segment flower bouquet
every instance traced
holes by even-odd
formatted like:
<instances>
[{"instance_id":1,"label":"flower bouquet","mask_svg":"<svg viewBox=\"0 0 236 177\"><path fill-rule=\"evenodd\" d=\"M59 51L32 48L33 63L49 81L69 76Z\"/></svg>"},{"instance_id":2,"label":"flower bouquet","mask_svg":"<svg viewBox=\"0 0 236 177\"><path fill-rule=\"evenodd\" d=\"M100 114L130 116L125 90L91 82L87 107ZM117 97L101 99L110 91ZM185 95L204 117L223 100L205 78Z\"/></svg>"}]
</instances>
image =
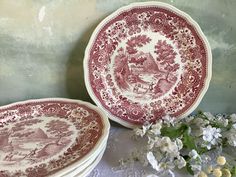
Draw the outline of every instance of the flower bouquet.
<instances>
[{"instance_id":1,"label":"flower bouquet","mask_svg":"<svg viewBox=\"0 0 236 177\"><path fill-rule=\"evenodd\" d=\"M129 159L142 161L144 165L151 165L156 172L150 176L159 176L168 173L172 176L176 176L173 170L175 168L181 169L185 168L188 172L190 174L197 177L205 177L210 176L221 177L227 177L236 176L236 167L234 163L235 161L231 163L228 162L223 154L226 149L236 147L236 114L229 115L223 114L219 114L214 116L208 112L200 112L194 116L190 116L180 121L168 116L163 117L163 119L155 123L147 123L141 128L137 128L134 130L136 139L142 138L146 143L146 146L133 153ZM127 160L122 159L121 163L127 162Z\"/></svg>"}]
</instances>

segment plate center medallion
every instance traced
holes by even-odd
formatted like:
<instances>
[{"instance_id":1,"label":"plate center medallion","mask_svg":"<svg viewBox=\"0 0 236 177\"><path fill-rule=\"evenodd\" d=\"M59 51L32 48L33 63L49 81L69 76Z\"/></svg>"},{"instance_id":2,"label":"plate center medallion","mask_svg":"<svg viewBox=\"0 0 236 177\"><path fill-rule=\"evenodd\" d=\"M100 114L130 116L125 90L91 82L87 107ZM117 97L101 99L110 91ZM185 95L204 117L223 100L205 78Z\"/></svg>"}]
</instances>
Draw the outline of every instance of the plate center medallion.
<instances>
[{"instance_id":1,"label":"plate center medallion","mask_svg":"<svg viewBox=\"0 0 236 177\"><path fill-rule=\"evenodd\" d=\"M115 82L118 87L121 91L122 95L126 96L132 100L138 100L157 99L162 96L168 93L174 86L178 80L180 75L181 64L180 57L176 48L172 41L157 33L148 32L147 34L144 33L131 36L126 40L122 41L118 46L113 56L113 74Z\"/></svg>"},{"instance_id":2,"label":"plate center medallion","mask_svg":"<svg viewBox=\"0 0 236 177\"><path fill-rule=\"evenodd\" d=\"M32 118L17 122L5 127L0 130L0 166L6 169L10 170L26 168L43 162L48 161L56 156L62 155L63 153L73 142L76 136L77 131L73 124L68 121L67 120L53 117L47 117L43 116L43 117Z\"/></svg>"}]
</instances>

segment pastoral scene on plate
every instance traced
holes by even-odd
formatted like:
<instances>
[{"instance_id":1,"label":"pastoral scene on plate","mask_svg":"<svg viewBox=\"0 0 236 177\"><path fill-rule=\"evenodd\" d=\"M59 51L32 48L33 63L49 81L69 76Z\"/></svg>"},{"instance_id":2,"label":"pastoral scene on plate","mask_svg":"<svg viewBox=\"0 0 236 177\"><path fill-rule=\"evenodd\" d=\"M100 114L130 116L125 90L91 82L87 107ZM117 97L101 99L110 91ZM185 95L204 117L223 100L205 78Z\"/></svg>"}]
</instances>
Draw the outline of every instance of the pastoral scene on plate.
<instances>
[{"instance_id":1,"label":"pastoral scene on plate","mask_svg":"<svg viewBox=\"0 0 236 177\"><path fill-rule=\"evenodd\" d=\"M6 126L0 129L0 166L12 168L10 167L18 168L23 165L25 166L34 164L45 161L49 158L52 158L64 152L72 142L73 138L74 131L72 125L66 121L61 120L56 118L48 117L42 117L40 118L33 118L22 121L17 122Z\"/></svg>"},{"instance_id":2,"label":"pastoral scene on plate","mask_svg":"<svg viewBox=\"0 0 236 177\"><path fill-rule=\"evenodd\" d=\"M178 54L175 50L173 45L166 40L157 40L154 42L151 38L146 35L137 35L130 38L126 43L126 48L120 47L117 52L118 53L115 57L114 68L114 73L116 82L119 88L123 91L128 95L135 96L135 98L157 98L163 95L169 91L175 84L179 76L178 71L181 68L179 63L177 62ZM142 50L146 45L150 48L154 48L152 53ZM150 45L150 43L155 43L155 46Z\"/></svg>"}]
</instances>

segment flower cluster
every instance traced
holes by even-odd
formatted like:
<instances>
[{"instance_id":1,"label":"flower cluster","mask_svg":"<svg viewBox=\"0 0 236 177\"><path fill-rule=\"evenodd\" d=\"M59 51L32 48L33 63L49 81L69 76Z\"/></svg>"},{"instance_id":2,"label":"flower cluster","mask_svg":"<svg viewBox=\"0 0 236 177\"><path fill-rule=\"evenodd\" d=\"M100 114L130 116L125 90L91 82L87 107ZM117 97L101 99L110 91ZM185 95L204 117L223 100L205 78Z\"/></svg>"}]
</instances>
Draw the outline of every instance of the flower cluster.
<instances>
[{"instance_id":1,"label":"flower cluster","mask_svg":"<svg viewBox=\"0 0 236 177\"><path fill-rule=\"evenodd\" d=\"M196 177L205 177L209 176L220 177L227 177L236 176L236 168L235 164L226 162L226 158L222 154L224 153L224 149L229 148L236 148L236 114L229 115L223 114L213 115L208 112L200 112L193 116L186 117L180 121L170 116L166 116L161 120L155 123L147 123L141 128L134 129L136 138L141 138L145 140L147 146L138 153L136 153L136 159L143 160L144 164L149 165L156 171L155 177L164 173L168 173L175 177L173 169L177 168L181 169L184 168L192 175Z\"/></svg>"}]
</instances>

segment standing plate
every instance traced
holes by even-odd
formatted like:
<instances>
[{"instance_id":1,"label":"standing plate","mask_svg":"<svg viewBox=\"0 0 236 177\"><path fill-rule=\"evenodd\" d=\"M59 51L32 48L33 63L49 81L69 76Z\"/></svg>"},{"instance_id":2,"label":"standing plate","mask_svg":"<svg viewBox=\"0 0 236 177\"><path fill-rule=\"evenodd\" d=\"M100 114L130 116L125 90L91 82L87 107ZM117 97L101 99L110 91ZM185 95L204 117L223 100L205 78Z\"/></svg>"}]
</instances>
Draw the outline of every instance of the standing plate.
<instances>
[{"instance_id":1,"label":"standing plate","mask_svg":"<svg viewBox=\"0 0 236 177\"><path fill-rule=\"evenodd\" d=\"M61 176L79 167L79 165L83 164L94 155L101 151L108 136L109 128L109 123L107 117L96 107L88 103L80 101L65 99L50 99L32 100L13 104L6 106L0 108L0 176L9 177L28 176L26 177L45 176Z\"/></svg>"},{"instance_id":2,"label":"standing plate","mask_svg":"<svg viewBox=\"0 0 236 177\"><path fill-rule=\"evenodd\" d=\"M181 118L186 116L194 110L200 102L208 87L211 76L211 59L212 57L210 47L205 37L197 23L187 14L167 4L158 2L146 2L144 3L135 3L122 8L118 10L103 20L94 31L86 49L84 61L85 81L88 92L97 105L105 110L109 117L113 120L127 127L133 127L137 125L141 125L147 121L154 121L165 115L170 115L174 117Z\"/></svg>"}]
</instances>

